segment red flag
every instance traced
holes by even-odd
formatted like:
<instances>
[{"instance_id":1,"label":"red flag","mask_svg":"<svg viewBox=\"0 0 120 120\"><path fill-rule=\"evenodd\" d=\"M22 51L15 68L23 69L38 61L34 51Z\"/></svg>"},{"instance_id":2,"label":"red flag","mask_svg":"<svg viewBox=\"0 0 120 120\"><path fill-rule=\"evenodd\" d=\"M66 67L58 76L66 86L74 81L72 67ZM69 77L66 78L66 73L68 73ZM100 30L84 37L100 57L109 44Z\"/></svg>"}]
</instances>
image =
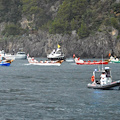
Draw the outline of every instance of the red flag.
<instances>
[{"instance_id":1,"label":"red flag","mask_svg":"<svg viewBox=\"0 0 120 120\"><path fill-rule=\"evenodd\" d=\"M75 54L73 54L73 58L75 58Z\"/></svg>"},{"instance_id":2,"label":"red flag","mask_svg":"<svg viewBox=\"0 0 120 120\"><path fill-rule=\"evenodd\" d=\"M79 56L78 61L80 58Z\"/></svg>"}]
</instances>

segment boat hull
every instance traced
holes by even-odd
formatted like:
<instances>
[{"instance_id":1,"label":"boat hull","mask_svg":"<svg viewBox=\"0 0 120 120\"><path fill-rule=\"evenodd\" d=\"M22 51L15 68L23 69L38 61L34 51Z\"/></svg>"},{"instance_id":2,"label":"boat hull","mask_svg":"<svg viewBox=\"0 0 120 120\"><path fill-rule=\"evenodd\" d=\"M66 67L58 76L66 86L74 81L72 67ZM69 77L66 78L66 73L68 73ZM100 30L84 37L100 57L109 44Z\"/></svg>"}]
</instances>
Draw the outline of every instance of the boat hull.
<instances>
[{"instance_id":1,"label":"boat hull","mask_svg":"<svg viewBox=\"0 0 120 120\"><path fill-rule=\"evenodd\" d=\"M63 56L59 57L46 57L50 60L63 60L67 59Z\"/></svg>"},{"instance_id":2,"label":"boat hull","mask_svg":"<svg viewBox=\"0 0 120 120\"><path fill-rule=\"evenodd\" d=\"M120 61L110 61L110 63L120 63Z\"/></svg>"},{"instance_id":3,"label":"boat hull","mask_svg":"<svg viewBox=\"0 0 120 120\"><path fill-rule=\"evenodd\" d=\"M93 84L89 83L87 86L88 88L99 89L107 90L112 89L120 89L120 80L118 81L112 82L111 84L103 85L97 84L91 83Z\"/></svg>"},{"instance_id":4,"label":"boat hull","mask_svg":"<svg viewBox=\"0 0 120 120\"><path fill-rule=\"evenodd\" d=\"M77 65L97 65L104 64L108 64L108 62L104 61L106 62L86 62L80 63L82 62L76 62Z\"/></svg>"},{"instance_id":5,"label":"boat hull","mask_svg":"<svg viewBox=\"0 0 120 120\"><path fill-rule=\"evenodd\" d=\"M10 66L10 63L0 63L0 66Z\"/></svg>"},{"instance_id":6,"label":"boat hull","mask_svg":"<svg viewBox=\"0 0 120 120\"><path fill-rule=\"evenodd\" d=\"M60 66L62 64L60 63L37 63L29 62L29 64L34 65L47 66Z\"/></svg>"}]
</instances>

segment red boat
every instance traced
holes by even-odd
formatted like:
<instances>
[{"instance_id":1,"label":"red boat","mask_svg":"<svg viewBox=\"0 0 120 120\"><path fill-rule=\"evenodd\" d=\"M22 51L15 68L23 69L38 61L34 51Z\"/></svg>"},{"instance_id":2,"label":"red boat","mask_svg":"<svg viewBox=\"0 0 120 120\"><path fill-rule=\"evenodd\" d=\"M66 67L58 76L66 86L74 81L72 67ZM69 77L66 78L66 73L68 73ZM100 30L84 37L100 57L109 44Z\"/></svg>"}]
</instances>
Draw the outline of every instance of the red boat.
<instances>
[{"instance_id":1,"label":"red boat","mask_svg":"<svg viewBox=\"0 0 120 120\"><path fill-rule=\"evenodd\" d=\"M75 63L78 65L95 65L104 64L108 64L108 61L104 61L100 60L101 61L94 61L96 60L92 61L85 61L79 58L75 57L75 55L73 55L73 58L75 58Z\"/></svg>"}]
</instances>

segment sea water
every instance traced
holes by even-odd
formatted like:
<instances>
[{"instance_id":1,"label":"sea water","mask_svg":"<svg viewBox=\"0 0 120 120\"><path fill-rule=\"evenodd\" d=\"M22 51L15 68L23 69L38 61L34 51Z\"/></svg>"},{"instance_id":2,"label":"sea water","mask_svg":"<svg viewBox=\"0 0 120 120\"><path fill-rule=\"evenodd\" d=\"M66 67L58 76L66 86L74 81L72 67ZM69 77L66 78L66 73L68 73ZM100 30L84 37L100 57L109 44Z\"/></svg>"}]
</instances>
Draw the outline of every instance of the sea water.
<instances>
[{"instance_id":1,"label":"sea water","mask_svg":"<svg viewBox=\"0 0 120 120\"><path fill-rule=\"evenodd\" d=\"M0 120L120 120L120 90L99 90L91 89L87 88L87 84L91 82L92 71L103 66L91 65L75 65L74 61L70 62L63 62L61 66L43 66L29 65L27 60L15 60L9 67L5 67L1 66L0 69ZM109 64L105 66L110 66L112 73L112 80L120 80L120 64Z\"/></svg>"}]
</instances>

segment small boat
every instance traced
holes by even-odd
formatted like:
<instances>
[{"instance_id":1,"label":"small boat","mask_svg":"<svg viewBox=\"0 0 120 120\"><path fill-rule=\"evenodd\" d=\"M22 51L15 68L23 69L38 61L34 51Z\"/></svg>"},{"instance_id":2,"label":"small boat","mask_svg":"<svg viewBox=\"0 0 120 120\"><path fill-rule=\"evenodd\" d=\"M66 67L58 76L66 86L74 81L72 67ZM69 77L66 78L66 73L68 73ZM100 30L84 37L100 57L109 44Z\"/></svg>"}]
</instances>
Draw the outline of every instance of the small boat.
<instances>
[{"instance_id":1,"label":"small boat","mask_svg":"<svg viewBox=\"0 0 120 120\"><path fill-rule=\"evenodd\" d=\"M107 90L112 89L120 89L120 80L112 82L111 69L109 67L105 67L104 69L96 71L98 70L96 68L93 72L93 74L91 78L92 83L89 83L87 86L88 88L99 89Z\"/></svg>"},{"instance_id":2,"label":"small boat","mask_svg":"<svg viewBox=\"0 0 120 120\"><path fill-rule=\"evenodd\" d=\"M62 52L60 48L60 46L59 44L57 49L53 49L53 51L49 54L47 56L48 59L53 60L65 60L65 56Z\"/></svg>"},{"instance_id":3,"label":"small boat","mask_svg":"<svg viewBox=\"0 0 120 120\"><path fill-rule=\"evenodd\" d=\"M111 56L109 60L111 64L112 63L120 63L120 60L118 58Z\"/></svg>"},{"instance_id":4,"label":"small boat","mask_svg":"<svg viewBox=\"0 0 120 120\"><path fill-rule=\"evenodd\" d=\"M0 64L0 66L10 66L10 63L8 62L1 61Z\"/></svg>"},{"instance_id":5,"label":"small boat","mask_svg":"<svg viewBox=\"0 0 120 120\"><path fill-rule=\"evenodd\" d=\"M42 61L42 59L39 63L38 61L34 59L34 57L31 58L31 57L26 58L28 59L29 64L35 65L48 66L60 66L64 60L59 60L53 61L49 61L45 60L47 61Z\"/></svg>"},{"instance_id":6,"label":"small boat","mask_svg":"<svg viewBox=\"0 0 120 120\"><path fill-rule=\"evenodd\" d=\"M95 65L106 64L110 63L108 61L104 61L100 60L101 61L94 61L96 60L92 61L85 61L79 58L75 57L75 55L73 55L73 57L75 61L76 64L79 65Z\"/></svg>"},{"instance_id":7,"label":"small boat","mask_svg":"<svg viewBox=\"0 0 120 120\"><path fill-rule=\"evenodd\" d=\"M12 64L11 63L15 60L11 59L6 59L5 57L1 57L0 55L0 60L4 62Z\"/></svg>"}]
</instances>

